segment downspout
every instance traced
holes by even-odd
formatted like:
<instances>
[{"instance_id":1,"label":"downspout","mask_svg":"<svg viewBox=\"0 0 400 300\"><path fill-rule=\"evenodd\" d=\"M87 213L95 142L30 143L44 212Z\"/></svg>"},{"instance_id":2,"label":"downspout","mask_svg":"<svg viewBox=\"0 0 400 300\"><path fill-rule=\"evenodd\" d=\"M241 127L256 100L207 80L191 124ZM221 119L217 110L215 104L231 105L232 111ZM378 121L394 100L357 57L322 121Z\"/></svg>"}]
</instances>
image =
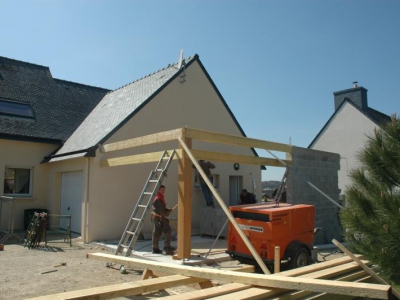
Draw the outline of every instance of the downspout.
<instances>
[{"instance_id":1,"label":"downspout","mask_svg":"<svg viewBox=\"0 0 400 300\"><path fill-rule=\"evenodd\" d=\"M90 157L86 157L85 172L85 188L83 202L83 215L82 213L84 229L83 227L82 239L84 243L89 243L89 227L88 229L89 223L89 184L90 164Z\"/></svg>"}]
</instances>

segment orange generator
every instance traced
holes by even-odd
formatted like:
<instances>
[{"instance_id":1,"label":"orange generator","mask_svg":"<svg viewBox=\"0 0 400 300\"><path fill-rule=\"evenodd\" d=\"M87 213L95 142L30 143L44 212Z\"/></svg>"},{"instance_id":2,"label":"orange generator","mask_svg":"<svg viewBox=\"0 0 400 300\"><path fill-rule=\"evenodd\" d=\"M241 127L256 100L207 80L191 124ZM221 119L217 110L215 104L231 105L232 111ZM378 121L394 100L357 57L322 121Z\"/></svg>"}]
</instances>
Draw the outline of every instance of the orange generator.
<instances>
[{"instance_id":1,"label":"orange generator","mask_svg":"<svg viewBox=\"0 0 400 300\"><path fill-rule=\"evenodd\" d=\"M282 203L278 206L274 203L259 203L255 204L236 206L231 206L230 211L234 218L264 262L271 271L273 270L275 247L280 246L280 259L282 263L287 263L289 268L295 268L307 265L312 262L311 253L313 248L315 217L315 206L303 204L294 205ZM230 224L228 238L227 252L233 259L238 260L243 263L257 264L250 251L232 224Z\"/></svg>"}]
</instances>

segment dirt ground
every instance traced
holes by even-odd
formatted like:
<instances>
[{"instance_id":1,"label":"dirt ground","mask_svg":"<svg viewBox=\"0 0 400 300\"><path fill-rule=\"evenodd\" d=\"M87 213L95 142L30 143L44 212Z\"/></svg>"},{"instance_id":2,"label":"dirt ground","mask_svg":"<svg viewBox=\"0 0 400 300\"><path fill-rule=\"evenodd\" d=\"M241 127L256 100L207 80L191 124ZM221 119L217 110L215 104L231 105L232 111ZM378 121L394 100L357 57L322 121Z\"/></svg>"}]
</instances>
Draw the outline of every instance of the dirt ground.
<instances>
[{"instance_id":1,"label":"dirt ground","mask_svg":"<svg viewBox=\"0 0 400 300\"><path fill-rule=\"evenodd\" d=\"M142 270L127 269L127 274L120 274L118 266L108 267L102 262L86 258L87 253L99 252L112 253L107 248L93 244L83 244L79 238L74 238L71 248L68 244L62 242L54 243L49 243L47 248L29 249L20 244L5 243L4 251L0 251L0 299L24 299L63 292L140 280L142 274ZM193 286L186 286L139 296L126 297L118 299L149 299L191 291L197 287ZM331 249L320 250L318 261L329 260L344 255L335 252ZM220 265L239 264L235 261L220 263Z\"/></svg>"}]
</instances>

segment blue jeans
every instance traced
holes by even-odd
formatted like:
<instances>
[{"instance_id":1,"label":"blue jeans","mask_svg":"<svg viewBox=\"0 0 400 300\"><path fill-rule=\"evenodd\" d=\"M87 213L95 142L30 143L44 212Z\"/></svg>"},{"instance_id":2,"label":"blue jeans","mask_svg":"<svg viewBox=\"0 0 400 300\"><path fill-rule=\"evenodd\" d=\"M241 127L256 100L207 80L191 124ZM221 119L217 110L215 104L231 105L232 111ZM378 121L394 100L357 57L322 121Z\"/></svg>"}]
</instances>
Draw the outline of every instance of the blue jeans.
<instances>
[{"instance_id":1,"label":"blue jeans","mask_svg":"<svg viewBox=\"0 0 400 300\"><path fill-rule=\"evenodd\" d=\"M201 187L206 203L207 206L211 207L215 207L214 205L214 201L212 192L211 191L207 185L202 179L200 182ZM213 183L213 177L209 177L210 182Z\"/></svg>"}]
</instances>

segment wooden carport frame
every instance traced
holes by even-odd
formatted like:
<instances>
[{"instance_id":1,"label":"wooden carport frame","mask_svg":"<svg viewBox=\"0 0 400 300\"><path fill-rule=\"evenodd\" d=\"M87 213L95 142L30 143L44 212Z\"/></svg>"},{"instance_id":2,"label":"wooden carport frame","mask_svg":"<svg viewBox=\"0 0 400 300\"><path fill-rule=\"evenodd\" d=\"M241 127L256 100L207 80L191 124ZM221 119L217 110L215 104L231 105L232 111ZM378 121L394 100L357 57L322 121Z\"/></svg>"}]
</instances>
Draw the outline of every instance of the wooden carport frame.
<instances>
[{"instance_id":1,"label":"wooden carport frame","mask_svg":"<svg viewBox=\"0 0 400 300\"><path fill-rule=\"evenodd\" d=\"M194 164L217 200L232 224L239 234L260 266L266 274L271 274L260 257L239 226L222 199L197 162L200 159L224 162L229 162L254 165L284 167L293 165L291 160L284 160L262 157L242 155L222 152L216 152L192 149L192 140L198 140L206 142L218 143L230 145L284 152L286 153L286 157L291 157L292 149L291 145L256 139L185 127L178 129L152 134L123 141L108 144L101 146L101 152L110 152L130 148L177 140L180 148L175 150L177 155L173 158L178 160L178 230L177 228L178 242L177 253L173 258L178 259L190 258L191 249L191 226L186 226L191 223L191 217L192 208L191 204L192 188L192 164ZM152 162L158 161L162 151L114 158L104 159L100 161L100 167L107 167Z\"/></svg>"}]
</instances>

